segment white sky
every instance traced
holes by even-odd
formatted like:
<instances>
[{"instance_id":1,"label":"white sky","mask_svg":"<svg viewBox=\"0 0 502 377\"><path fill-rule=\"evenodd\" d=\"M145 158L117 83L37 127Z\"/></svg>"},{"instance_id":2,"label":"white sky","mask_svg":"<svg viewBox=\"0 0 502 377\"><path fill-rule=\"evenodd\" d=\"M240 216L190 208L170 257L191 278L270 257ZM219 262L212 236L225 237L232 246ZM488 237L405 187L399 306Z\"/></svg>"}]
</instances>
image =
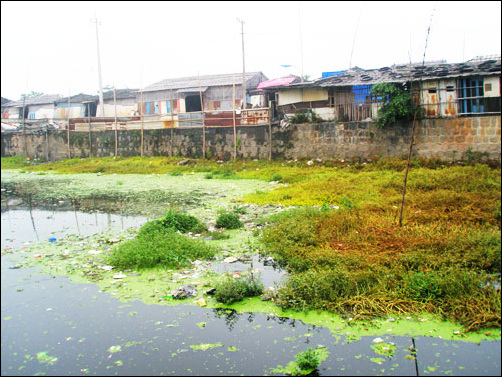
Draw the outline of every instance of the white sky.
<instances>
[{"instance_id":1,"label":"white sky","mask_svg":"<svg viewBox=\"0 0 502 377\"><path fill-rule=\"evenodd\" d=\"M457 63L481 56L501 54L501 1L400 1L334 2L294 1L236 2L106 1L91 2L69 1L1 1L1 96L16 101L22 93L41 92L48 94L97 94L99 89L95 15L99 21L99 40L103 88L115 84L117 88L135 88L144 87L167 78L242 72L241 24L237 19L244 19L245 68L247 72L261 71L270 79L300 73L308 74L313 79L321 77L322 72L347 69L349 65L369 69L405 63L422 61L429 23L430 31L425 60L445 60L449 63ZM280 67L289 64L290 68Z\"/></svg>"}]
</instances>

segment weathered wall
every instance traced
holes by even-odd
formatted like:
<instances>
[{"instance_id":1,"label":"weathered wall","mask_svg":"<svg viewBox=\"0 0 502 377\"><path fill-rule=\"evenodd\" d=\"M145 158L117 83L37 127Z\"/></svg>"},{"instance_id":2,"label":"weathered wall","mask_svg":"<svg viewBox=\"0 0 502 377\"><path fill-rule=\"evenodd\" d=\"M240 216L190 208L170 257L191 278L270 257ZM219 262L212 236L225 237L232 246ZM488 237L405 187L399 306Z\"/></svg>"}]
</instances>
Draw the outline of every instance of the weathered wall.
<instances>
[{"instance_id":1,"label":"weathered wall","mask_svg":"<svg viewBox=\"0 0 502 377\"><path fill-rule=\"evenodd\" d=\"M333 159L369 159L375 156L403 157L407 155L411 136L411 123L400 124L384 129L376 129L372 122L331 123L293 125L282 130L278 125L272 126L272 157L289 159L318 158L326 160ZM419 122L412 154L417 157L438 158L451 161L461 159L468 150L484 153L491 161L501 162L501 116L487 116L485 117L446 119L427 119ZM144 156L181 156L193 158L202 157L202 127L144 130ZM67 131L59 131L44 135L2 134L1 156L26 155L26 149L29 156L57 160L68 157ZM115 149L115 131L97 132L70 132L70 157L113 156ZM237 128L237 157L242 158L268 159L270 151L269 134L269 126L245 126ZM233 158L234 144L233 127L206 127L206 157L227 160ZM141 130L121 130L117 132L118 138L118 154L127 157L140 155Z\"/></svg>"}]
</instances>

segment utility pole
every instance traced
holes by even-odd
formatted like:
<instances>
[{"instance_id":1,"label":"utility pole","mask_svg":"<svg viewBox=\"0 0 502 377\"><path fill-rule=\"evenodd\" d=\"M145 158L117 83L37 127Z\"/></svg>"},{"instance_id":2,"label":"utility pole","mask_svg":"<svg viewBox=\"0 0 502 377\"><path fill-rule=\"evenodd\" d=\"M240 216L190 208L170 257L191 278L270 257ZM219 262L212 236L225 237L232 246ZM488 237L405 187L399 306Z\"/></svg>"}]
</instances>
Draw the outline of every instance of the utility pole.
<instances>
[{"instance_id":1,"label":"utility pole","mask_svg":"<svg viewBox=\"0 0 502 377\"><path fill-rule=\"evenodd\" d=\"M244 35L243 27L244 23L244 20L237 19L241 24L242 47L242 51L243 71L243 79L242 88L243 92L242 94L243 102L242 109L245 109L246 107L247 102L246 97L246 87L245 68L245 64ZM241 114L241 119L243 115L244 114Z\"/></svg>"},{"instance_id":2,"label":"utility pole","mask_svg":"<svg viewBox=\"0 0 502 377\"><path fill-rule=\"evenodd\" d=\"M95 16L95 21L93 21L96 25L96 34L97 48L98 68L99 88L99 98L100 110L97 116L103 116L103 105L104 107L103 100L103 96L102 81L101 70L100 55L99 44L98 27L98 23L97 16Z\"/></svg>"},{"instance_id":3,"label":"utility pole","mask_svg":"<svg viewBox=\"0 0 502 377\"><path fill-rule=\"evenodd\" d=\"M117 116L116 97L116 92L115 83L113 86L113 91L114 107L114 111L115 129L115 158L117 158L118 142L117 122Z\"/></svg>"},{"instance_id":4,"label":"utility pole","mask_svg":"<svg viewBox=\"0 0 502 377\"><path fill-rule=\"evenodd\" d=\"M305 82L304 81L303 64L303 48L302 35L301 22L301 18L300 3L299 5L299 25L300 41L300 45L301 63L301 83Z\"/></svg>"}]
</instances>

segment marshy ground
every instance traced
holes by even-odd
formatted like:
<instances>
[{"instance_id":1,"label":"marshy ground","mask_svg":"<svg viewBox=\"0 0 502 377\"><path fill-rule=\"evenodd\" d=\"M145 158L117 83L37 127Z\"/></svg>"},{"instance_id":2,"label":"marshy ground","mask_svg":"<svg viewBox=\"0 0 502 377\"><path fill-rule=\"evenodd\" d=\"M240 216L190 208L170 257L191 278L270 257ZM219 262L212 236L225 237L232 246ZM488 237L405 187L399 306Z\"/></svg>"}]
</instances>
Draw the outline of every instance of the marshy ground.
<instances>
[{"instance_id":1,"label":"marshy ground","mask_svg":"<svg viewBox=\"0 0 502 377\"><path fill-rule=\"evenodd\" d=\"M223 275L208 267L229 257L261 255L273 258L288 276L279 286L266 293L274 300L265 302L253 297L227 306L241 310L277 313L297 313L305 319L311 315L320 318L331 313L341 316L329 326L339 328L350 322L358 324L363 332L378 328L373 319L435 318L446 321L442 335L500 339L500 270L501 266L500 215L501 168L478 164L447 164L440 161L413 161L408 179L402 228L398 226L405 162L396 158L353 163L328 161L247 161L224 162L158 158L126 158L76 159L46 164L34 164L18 158L2 158L2 196L12 193L38 203L70 202L81 209L96 208L146 216L151 220L162 218L170 210L195 216L206 228L174 235L206 251L189 259L178 258L173 264L164 260L153 266L120 267L129 277L110 282L119 271L110 258L128 243L138 242L139 228L119 234L76 237L36 245L25 252L41 254L41 258L29 258L29 264L41 265L49 271L96 283L124 300L138 297L145 302L173 305L169 292L188 280L203 288L193 302L204 297L206 306L225 307L202 291L218 284ZM235 230L217 226L217 219L223 212L238 214L243 226ZM139 242L131 248L143 254Z\"/></svg>"}]
</instances>

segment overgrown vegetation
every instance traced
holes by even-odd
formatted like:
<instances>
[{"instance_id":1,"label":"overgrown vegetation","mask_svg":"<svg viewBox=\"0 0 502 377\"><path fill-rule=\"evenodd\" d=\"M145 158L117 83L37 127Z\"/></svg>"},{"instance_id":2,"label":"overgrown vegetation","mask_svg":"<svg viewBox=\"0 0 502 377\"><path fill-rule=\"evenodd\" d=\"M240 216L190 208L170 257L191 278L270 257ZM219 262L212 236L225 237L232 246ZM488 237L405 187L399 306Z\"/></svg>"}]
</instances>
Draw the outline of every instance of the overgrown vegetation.
<instances>
[{"instance_id":1,"label":"overgrown vegetation","mask_svg":"<svg viewBox=\"0 0 502 377\"><path fill-rule=\"evenodd\" d=\"M286 375L300 376L313 375L318 375L319 372L318 369L322 361L326 360L329 354L326 348L324 347L314 349L309 346L306 351L298 353L295 357L295 361L289 362L286 367L278 366L278 368L273 369L271 373L276 373Z\"/></svg>"},{"instance_id":2,"label":"overgrown vegetation","mask_svg":"<svg viewBox=\"0 0 502 377\"><path fill-rule=\"evenodd\" d=\"M151 221L144 225L140 230L139 235L142 235L147 233L151 233L155 231L167 231L170 229L184 233L190 232L199 234L207 231L207 227L199 221L196 217L170 209L164 217L156 220Z\"/></svg>"},{"instance_id":3,"label":"overgrown vegetation","mask_svg":"<svg viewBox=\"0 0 502 377\"><path fill-rule=\"evenodd\" d=\"M155 158L69 160L46 165L25 166L25 161L2 158L2 165L18 168L21 163L23 171L91 172L98 167L104 173L136 172L149 173L192 172L211 173L214 178L259 179L267 182L281 180L273 191L257 191L240 199L237 203L271 204L296 207L268 218L257 220L269 226L262 232L263 250L291 271L290 277L274 299L283 308L327 310L357 318L385 317L390 314L418 314L430 312L461 323L469 330L501 326L500 274L501 270L500 211L501 166L493 167L480 163L485 156L468 150L462 161L453 164L435 159L413 159L408 179L403 228L397 225L406 160L396 158L375 159L371 161L327 161L310 165L303 161L234 161L225 163L197 160L179 166L177 159ZM206 259L215 253L204 244L195 243L174 231L198 233L204 228L192 221L172 214L144 226L137 239L125 242L114 254L114 265L126 268L157 265L180 266L189 260ZM222 300L232 300L234 288L227 282L230 288L221 288ZM229 213L236 221L245 209L236 205Z\"/></svg>"},{"instance_id":4,"label":"overgrown vegetation","mask_svg":"<svg viewBox=\"0 0 502 377\"><path fill-rule=\"evenodd\" d=\"M376 123L377 127L383 127L395 124L398 121L409 121L414 119L415 113L417 113L417 119L421 119L422 115L421 108L414 103L411 93L403 88L403 86L395 83L380 83L373 86L370 92L372 96L380 98L383 100L383 105L379 108Z\"/></svg>"},{"instance_id":5,"label":"overgrown vegetation","mask_svg":"<svg viewBox=\"0 0 502 377\"><path fill-rule=\"evenodd\" d=\"M216 289L214 296L217 301L226 304L231 304L235 302L240 301L247 297L255 297L260 295L263 293L264 287L259 278L250 273L238 277L229 276L217 283L215 287Z\"/></svg>"},{"instance_id":6,"label":"overgrown vegetation","mask_svg":"<svg viewBox=\"0 0 502 377\"><path fill-rule=\"evenodd\" d=\"M217 250L203 241L186 237L178 232L198 231L205 227L195 217L170 210L164 218L148 222L141 228L136 238L120 243L113 251L107 262L115 267L124 269L133 268L150 268L160 266L167 268L178 268L188 266L193 260L213 258Z\"/></svg>"},{"instance_id":7,"label":"overgrown vegetation","mask_svg":"<svg viewBox=\"0 0 502 377\"><path fill-rule=\"evenodd\" d=\"M501 253L500 230L490 220L476 224L462 224L461 219L451 221L418 219L404 228L396 227L394 219L380 215L367 208L363 222L354 209L344 208L327 211L306 208L293 210L274 217L275 224L264 232L263 239L268 251L294 274L278 292L278 303L281 307L302 310L313 309L326 310L359 318L381 317L391 314L432 312L461 323L470 331L481 327L500 326L500 277ZM423 211L445 210L441 208L429 207Z\"/></svg>"},{"instance_id":8,"label":"overgrown vegetation","mask_svg":"<svg viewBox=\"0 0 502 377\"><path fill-rule=\"evenodd\" d=\"M239 218L239 214L234 212L226 212L227 211L220 213L220 214L216 220L216 228L236 229L241 228L243 225Z\"/></svg>"}]
</instances>

